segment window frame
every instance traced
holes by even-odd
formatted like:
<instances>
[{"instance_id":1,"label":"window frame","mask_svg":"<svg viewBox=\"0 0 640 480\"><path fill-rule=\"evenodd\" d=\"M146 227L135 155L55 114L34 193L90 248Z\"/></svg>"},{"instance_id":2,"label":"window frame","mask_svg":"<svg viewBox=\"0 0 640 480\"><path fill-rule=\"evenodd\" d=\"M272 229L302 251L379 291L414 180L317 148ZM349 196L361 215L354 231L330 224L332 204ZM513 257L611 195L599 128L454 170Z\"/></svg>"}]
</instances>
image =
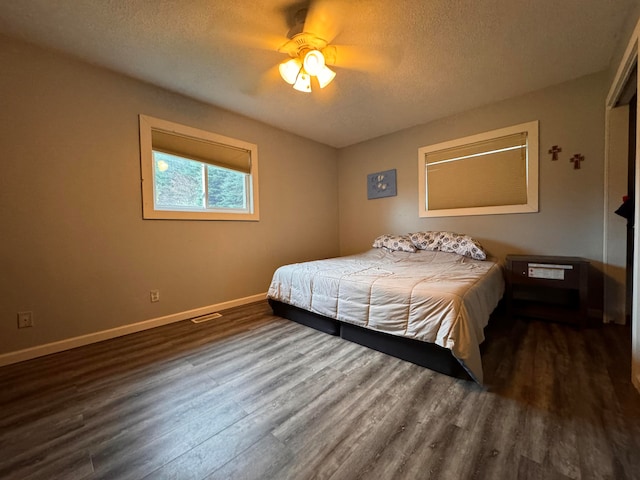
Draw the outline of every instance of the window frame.
<instances>
[{"instance_id":1,"label":"window frame","mask_svg":"<svg viewBox=\"0 0 640 480\"><path fill-rule=\"evenodd\" d=\"M144 219L184 220L241 221L259 221L258 155L257 145L233 138L145 115L139 114L141 171L143 214ZM180 208L170 209L157 209L155 203L155 193L153 149L152 131L160 132L164 134L190 138L200 142L204 141L220 146L227 146L234 149L248 152L250 159L250 170L247 174L247 211L215 209L193 210ZM184 157L202 164L208 163L185 155Z\"/></svg>"},{"instance_id":2,"label":"window frame","mask_svg":"<svg viewBox=\"0 0 640 480\"><path fill-rule=\"evenodd\" d=\"M422 147L418 148L419 200L419 217L439 217L485 215L521 213L534 213L539 211L538 185L539 181L539 123L537 120L512 126ZM428 203L428 177L426 155L430 153L490 140L511 135L519 133L527 133L526 180L527 203L507 205L468 207L430 210Z\"/></svg>"}]
</instances>

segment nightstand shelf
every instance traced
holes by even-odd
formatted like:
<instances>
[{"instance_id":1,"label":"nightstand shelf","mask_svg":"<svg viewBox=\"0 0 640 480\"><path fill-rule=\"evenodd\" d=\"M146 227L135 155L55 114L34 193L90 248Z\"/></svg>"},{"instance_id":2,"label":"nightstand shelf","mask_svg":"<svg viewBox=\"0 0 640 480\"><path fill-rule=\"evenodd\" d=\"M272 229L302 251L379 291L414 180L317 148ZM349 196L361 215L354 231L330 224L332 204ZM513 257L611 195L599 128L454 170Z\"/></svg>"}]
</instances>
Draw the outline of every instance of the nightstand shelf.
<instances>
[{"instance_id":1,"label":"nightstand shelf","mask_svg":"<svg viewBox=\"0 0 640 480\"><path fill-rule=\"evenodd\" d=\"M579 257L517 255L507 255L506 260L506 297L508 314L512 317L518 316L543 319L576 325L581 327L587 324L588 289L588 276L589 262Z\"/></svg>"}]
</instances>

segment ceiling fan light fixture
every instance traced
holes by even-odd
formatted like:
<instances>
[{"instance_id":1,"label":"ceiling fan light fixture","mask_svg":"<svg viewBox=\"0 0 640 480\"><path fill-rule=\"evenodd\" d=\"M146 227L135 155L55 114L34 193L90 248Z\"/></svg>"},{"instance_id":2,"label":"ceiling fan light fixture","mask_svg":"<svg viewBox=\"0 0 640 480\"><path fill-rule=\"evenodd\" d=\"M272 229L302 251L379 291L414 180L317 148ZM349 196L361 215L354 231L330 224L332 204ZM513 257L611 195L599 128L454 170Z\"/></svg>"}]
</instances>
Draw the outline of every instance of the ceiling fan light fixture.
<instances>
[{"instance_id":1,"label":"ceiling fan light fixture","mask_svg":"<svg viewBox=\"0 0 640 480\"><path fill-rule=\"evenodd\" d=\"M300 72L293 86L294 89L302 92L309 93L311 92L311 88L310 75L304 71L300 71Z\"/></svg>"},{"instance_id":2,"label":"ceiling fan light fixture","mask_svg":"<svg viewBox=\"0 0 640 480\"><path fill-rule=\"evenodd\" d=\"M302 67L302 61L298 58L292 58L279 64L279 70L280 74L284 81L294 86L297 80Z\"/></svg>"},{"instance_id":3,"label":"ceiling fan light fixture","mask_svg":"<svg viewBox=\"0 0 640 480\"><path fill-rule=\"evenodd\" d=\"M336 73L327 67L327 63L331 65L335 64L336 50L334 46L327 45L327 41L309 32L304 32L304 23L307 11L303 9L298 12L296 19L296 25L288 33L289 40L277 50L280 52L288 54L291 58L279 64L279 71L282 78L296 90L307 93L311 93L311 77L316 77L320 88L326 87L335 78Z\"/></svg>"},{"instance_id":4,"label":"ceiling fan light fixture","mask_svg":"<svg viewBox=\"0 0 640 480\"><path fill-rule=\"evenodd\" d=\"M336 73L330 69L325 65L318 73L316 76L319 84L320 88L324 88L336 77Z\"/></svg>"},{"instance_id":5,"label":"ceiling fan light fixture","mask_svg":"<svg viewBox=\"0 0 640 480\"><path fill-rule=\"evenodd\" d=\"M317 76L322 70L325 65L325 59L322 53L318 50L312 49L305 53L303 62L303 66L305 70L309 75L313 76Z\"/></svg>"}]
</instances>

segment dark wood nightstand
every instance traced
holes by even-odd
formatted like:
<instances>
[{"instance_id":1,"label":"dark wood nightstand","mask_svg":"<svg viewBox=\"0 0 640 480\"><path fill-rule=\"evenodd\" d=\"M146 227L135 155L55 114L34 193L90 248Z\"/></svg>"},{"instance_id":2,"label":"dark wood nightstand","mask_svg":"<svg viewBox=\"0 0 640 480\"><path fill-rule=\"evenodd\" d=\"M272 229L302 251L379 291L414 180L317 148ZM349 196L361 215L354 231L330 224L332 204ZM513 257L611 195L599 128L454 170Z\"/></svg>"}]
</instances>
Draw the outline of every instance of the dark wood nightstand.
<instances>
[{"instance_id":1,"label":"dark wood nightstand","mask_svg":"<svg viewBox=\"0 0 640 480\"><path fill-rule=\"evenodd\" d=\"M506 255L506 294L507 310L510 317L516 316L531 317L572 324L583 328L587 323L588 291L588 278L589 262L578 257L523 255Z\"/></svg>"}]
</instances>

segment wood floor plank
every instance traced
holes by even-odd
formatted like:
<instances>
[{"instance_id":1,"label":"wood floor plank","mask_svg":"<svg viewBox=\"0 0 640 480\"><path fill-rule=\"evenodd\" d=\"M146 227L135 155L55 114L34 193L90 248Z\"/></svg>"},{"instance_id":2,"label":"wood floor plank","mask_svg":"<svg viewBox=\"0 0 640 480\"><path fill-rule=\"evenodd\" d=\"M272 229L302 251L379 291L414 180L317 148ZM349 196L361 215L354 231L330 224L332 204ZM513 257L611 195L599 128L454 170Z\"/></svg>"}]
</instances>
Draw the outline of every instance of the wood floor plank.
<instances>
[{"instance_id":1,"label":"wood floor plank","mask_svg":"<svg viewBox=\"0 0 640 480\"><path fill-rule=\"evenodd\" d=\"M302 332L283 320L278 323L272 323L267 326L270 328L261 328L251 329L244 332L240 332L232 336L218 337L211 335L208 336L208 348L199 348L193 353L185 356L185 360L195 366L202 365L212 365L224 363L230 358L236 361L242 357L242 353L246 353L247 346L250 345L252 351L261 351L270 346L274 343L274 339L295 335L303 336L306 332ZM215 348L210 347L215 344Z\"/></svg>"},{"instance_id":2,"label":"wood floor plank","mask_svg":"<svg viewBox=\"0 0 640 480\"><path fill-rule=\"evenodd\" d=\"M243 452L269 434L268 429L261 428L249 419L236 422L218 434L211 437L174 459L160 468L151 472L147 478L157 480L169 479L192 480L199 480L214 473L219 468L243 453Z\"/></svg>"},{"instance_id":3,"label":"wood floor plank","mask_svg":"<svg viewBox=\"0 0 640 480\"><path fill-rule=\"evenodd\" d=\"M302 420L291 420L296 427L292 429L286 423L274 430L274 434L299 455L304 455L307 460L304 464L288 465L279 475L289 478L307 478L311 475L321 478L329 478L340 465L356 451L362 451L363 439L372 431L377 431L380 423L399 400L390 394L391 388L386 388L390 384L397 384L397 379L402 378L410 366L403 362L398 363L395 358L393 362L383 363L372 362L345 377L344 381L337 385L337 389L348 389L344 394L339 391L329 392L333 401L328 404L320 404L312 405L312 412L301 412L296 417ZM367 383L365 389L359 380L373 374L377 381ZM377 361L385 361L381 356Z\"/></svg>"},{"instance_id":4,"label":"wood floor plank","mask_svg":"<svg viewBox=\"0 0 640 480\"><path fill-rule=\"evenodd\" d=\"M482 430L481 437L483 441L474 459L474 476L481 478L506 478L518 469L519 453L521 440L525 433L523 428L526 412L510 399L502 398L494 402L491 409L487 415ZM476 428L480 428L477 423Z\"/></svg>"},{"instance_id":5,"label":"wood floor plank","mask_svg":"<svg viewBox=\"0 0 640 480\"><path fill-rule=\"evenodd\" d=\"M289 393L293 393L296 400L292 402L291 398L274 400L271 405L251 415L244 416L227 428L222 430L186 453L154 471L148 476L153 479L172 478L186 479L191 478L202 478L213 473L255 443L259 442L286 418L292 415L299 406L299 401L310 401L318 396L325 388L329 387L334 383L335 373L328 368L298 383ZM234 387L225 383L218 388L229 388L229 395L236 397L237 393Z\"/></svg>"},{"instance_id":6,"label":"wood floor plank","mask_svg":"<svg viewBox=\"0 0 640 480\"><path fill-rule=\"evenodd\" d=\"M516 479L521 480L570 480L570 478L556 471L547 463L540 464L523 456L520 460L518 467Z\"/></svg>"},{"instance_id":7,"label":"wood floor plank","mask_svg":"<svg viewBox=\"0 0 640 480\"><path fill-rule=\"evenodd\" d=\"M495 317L487 329L482 355L487 385L451 378L272 315L266 301L226 310L221 318L200 324L185 321L0 368L0 479L165 479L340 479L371 478L460 480L473 479L640 479L640 396L630 382L630 329L613 325L582 330L560 324Z\"/></svg>"},{"instance_id":8,"label":"wood floor plank","mask_svg":"<svg viewBox=\"0 0 640 480\"><path fill-rule=\"evenodd\" d=\"M100 430L92 437L91 450L95 457L101 452L108 451L110 455L117 455L117 450L126 451L135 449L141 441L146 443L180 429L191 420L198 419L205 421L212 416L234 414L237 409L235 402L230 402L227 395L219 388L212 388L198 393L198 390L185 390L183 395L177 395L170 401L163 402L160 408L155 407L137 409L134 414L126 414L132 421L132 425L125 429L117 428L117 422L112 420L108 421L94 422Z\"/></svg>"},{"instance_id":9,"label":"wood floor plank","mask_svg":"<svg viewBox=\"0 0 640 480\"><path fill-rule=\"evenodd\" d=\"M411 467L407 467L407 462L419 459L421 473L430 469L429 463L433 461L433 451L436 445L428 440L429 435L438 435L439 427L432 422L428 423L427 417L434 415L437 407L428 413L421 400L425 391L437 398L443 397L451 386L450 382L443 382L439 376L419 375L423 382L414 383L414 390L406 392L408 396L403 399L396 397L397 403L395 403L376 429L371 429L362 440L368 447L352 449L351 455L337 466L331 478L336 479L361 478L394 478L400 475L410 475ZM449 425L448 420L444 420L442 424Z\"/></svg>"},{"instance_id":10,"label":"wood floor plank","mask_svg":"<svg viewBox=\"0 0 640 480\"><path fill-rule=\"evenodd\" d=\"M61 413L56 413L32 422L28 422L18 427L11 429L11 435L0 435L0 451L2 451L4 463L9 459L14 459L24 452L29 450L33 451L38 448L66 435L71 432L81 429L85 424L84 419L82 414L74 414L63 410Z\"/></svg>"},{"instance_id":11,"label":"wood floor plank","mask_svg":"<svg viewBox=\"0 0 640 480\"><path fill-rule=\"evenodd\" d=\"M67 455L54 461L39 465L33 473L28 474L24 473L23 476L15 477L24 480L51 480L52 478L50 471L56 472L56 478L67 480L82 480L90 477L94 472L90 454L86 451L80 451L78 452L71 452ZM46 465L46 469L42 467Z\"/></svg>"},{"instance_id":12,"label":"wood floor plank","mask_svg":"<svg viewBox=\"0 0 640 480\"><path fill-rule=\"evenodd\" d=\"M3 431L9 431L14 428L19 428L26 422L31 422L48 418L50 416L59 413L61 409L66 409L77 404L78 390L75 385L62 384L57 388L47 389L37 392L32 392L26 395L17 397L8 401L0 402L0 411L2 411L2 416L0 416L0 437Z\"/></svg>"},{"instance_id":13,"label":"wood floor plank","mask_svg":"<svg viewBox=\"0 0 640 480\"><path fill-rule=\"evenodd\" d=\"M138 444L132 449L123 450L118 445L114 445L112 449L102 450L92 455L95 472L94 478L105 479L118 479L123 480L143 478L168 464L187 465L193 457L193 452L206 451L207 442L212 438L220 438L215 435L222 431L228 432L230 424L237 436L242 434L234 427L238 421L247 415L239 406L230 403L220 406L209 417L196 417L167 433L148 442L143 438L138 438ZM225 445L225 441L231 441L231 435L225 434L220 446L229 454L235 451L229 445ZM194 470L190 467L183 470L184 478L187 478L187 472ZM247 428L242 432L246 433L251 429ZM153 478L162 478L160 474Z\"/></svg>"},{"instance_id":14,"label":"wood floor plank","mask_svg":"<svg viewBox=\"0 0 640 480\"><path fill-rule=\"evenodd\" d=\"M482 447L474 442L475 449L468 448L464 449L462 439L470 436L477 422L469 422L469 429L458 426L461 422L454 421L468 399L469 392L475 390L467 382L461 381L449 386L440 396L441 400L435 408L429 409L427 415L420 418L420 432L418 436L420 442L415 444L414 454L408 455L401 468L407 478L419 476L426 470L435 478L449 479L465 478L450 465L470 465L469 459ZM483 404L476 404L475 416ZM423 452L420 451L420 443L423 447ZM470 470L463 470L463 474Z\"/></svg>"},{"instance_id":15,"label":"wood floor plank","mask_svg":"<svg viewBox=\"0 0 640 480\"><path fill-rule=\"evenodd\" d=\"M57 454L57 452L43 451L37 455L22 456L10 462L5 461L3 466L0 466L0 477L4 480L47 479L57 478L64 479L79 479L90 478L93 473L93 466L90 454L85 450L76 450L70 449L62 455Z\"/></svg>"},{"instance_id":16,"label":"wood floor plank","mask_svg":"<svg viewBox=\"0 0 640 480\"><path fill-rule=\"evenodd\" d=\"M239 455L230 460L221 467L203 479L206 480L259 480L276 478L276 472L280 471L284 465L291 463L296 460L288 448L280 441L271 435L266 435L261 439Z\"/></svg>"}]
</instances>

